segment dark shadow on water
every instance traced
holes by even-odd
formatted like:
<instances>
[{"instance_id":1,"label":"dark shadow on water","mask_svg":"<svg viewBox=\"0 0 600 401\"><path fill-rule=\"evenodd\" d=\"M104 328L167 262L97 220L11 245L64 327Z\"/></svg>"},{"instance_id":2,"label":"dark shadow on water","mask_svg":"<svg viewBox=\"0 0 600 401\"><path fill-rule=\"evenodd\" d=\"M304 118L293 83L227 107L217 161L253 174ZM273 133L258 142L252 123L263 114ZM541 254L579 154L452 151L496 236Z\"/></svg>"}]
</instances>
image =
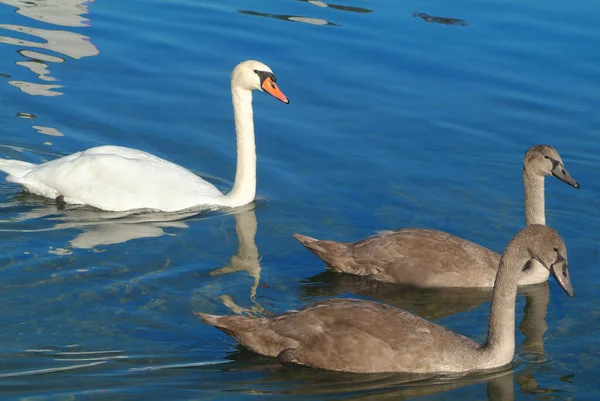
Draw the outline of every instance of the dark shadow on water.
<instances>
[{"instance_id":1,"label":"dark shadow on water","mask_svg":"<svg viewBox=\"0 0 600 401\"><path fill-rule=\"evenodd\" d=\"M305 280L301 285L299 298L310 303L322 298L339 296L345 294L353 294L369 298L407 310L427 319L434 320L453 315L459 312L465 312L473 309L491 298L491 289L463 288L439 289L422 289L370 281L362 277L325 271Z\"/></svg>"},{"instance_id":2,"label":"dark shadow on water","mask_svg":"<svg viewBox=\"0 0 600 401\"><path fill-rule=\"evenodd\" d=\"M508 367L499 370L454 376L436 375L413 375L392 373L372 374L360 374L328 371L295 365L280 365L277 359L256 354L238 345L236 350L226 356L230 363L222 365L222 371L233 373L241 377L228 389L233 392L242 392L317 396L336 395L335 399L354 400L401 400L450 391L482 383L486 383L488 400L507 401L514 399L514 380L518 385L521 392L528 394L562 394L566 391L559 388L565 384L557 383L555 389L540 387L533 376L536 366L529 366L519 360ZM244 380L245 372L262 372L261 378L249 381Z\"/></svg>"},{"instance_id":3,"label":"dark shadow on water","mask_svg":"<svg viewBox=\"0 0 600 401\"><path fill-rule=\"evenodd\" d=\"M265 376L251 382L238 382L239 391L247 391L249 387L254 391L272 394L317 395L336 395L335 399L354 400L398 400L429 395L487 382L489 400L507 401L513 399L513 377L515 373L511 367L489 372L455 376L431 375L413 375L392 373L374 374L360 374L328 371L293 365L279 365L276 359L259 355L238 346L237 350L226 357L233 362L226 365L224 370L234 372L262 371Z\"/></svg>"},{"instance_id":4,"label":"dark shadow on water","mask_svg":"<svg viewBox=\"0 0 600 401\"><path fill-rule=\"evenodd\" d=\"M417 12L413 12L413 17L422 19L423 21L427 22L447 25L456 26L468 26L469 24L467 21L460 19L444 17L430 15L423 13Z\"/></svg>"}]
</instances>

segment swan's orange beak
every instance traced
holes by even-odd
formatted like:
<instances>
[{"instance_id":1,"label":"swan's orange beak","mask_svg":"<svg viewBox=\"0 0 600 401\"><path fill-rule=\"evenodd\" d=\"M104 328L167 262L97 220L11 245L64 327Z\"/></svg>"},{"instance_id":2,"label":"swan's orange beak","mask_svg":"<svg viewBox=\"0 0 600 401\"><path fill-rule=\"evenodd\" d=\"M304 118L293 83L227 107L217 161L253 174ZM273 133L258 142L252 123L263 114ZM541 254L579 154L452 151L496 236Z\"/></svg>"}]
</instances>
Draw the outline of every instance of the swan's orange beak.
<instances>
[{"instance_id":1,"label":"swan's orange beak","mask_svg":"<svg viewBox=\"0 0 600 401\"><path fill-rule=\"evenodd\" d=\"M274 81L269 77L266 77L263 82L262 84L262 88L263 90L279 100L286 104L290 104L288 99L278 87Z\"/></svg>"}]
</instances>

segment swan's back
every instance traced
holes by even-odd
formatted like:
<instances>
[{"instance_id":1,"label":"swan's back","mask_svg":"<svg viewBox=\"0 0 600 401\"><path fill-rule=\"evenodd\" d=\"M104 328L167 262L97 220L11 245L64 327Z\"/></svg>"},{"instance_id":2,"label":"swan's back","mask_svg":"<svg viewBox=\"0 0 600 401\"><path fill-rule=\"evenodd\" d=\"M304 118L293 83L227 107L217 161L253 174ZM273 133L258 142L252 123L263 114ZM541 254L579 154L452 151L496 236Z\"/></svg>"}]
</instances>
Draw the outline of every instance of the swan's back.
<instances>
[{"instance_id":1,"label":"swan's back","mask_svg":"<svg viewBox=\"0 0 600 401\"><path fill-rule=\"evenodd\" d=\"M27 173L20 176L9 176L6 180L22 184L31 192L51 198L63 196L68 203L86 204L105 210L122 211L143 208L171 211L179 210L202 204L204 200L214 205L214 198L221 197L221 192L213 185L205 181L185 168L143 151L117 146L101 146L76 153L39 165L35 165Z\"/></svg>"}]
</instances>

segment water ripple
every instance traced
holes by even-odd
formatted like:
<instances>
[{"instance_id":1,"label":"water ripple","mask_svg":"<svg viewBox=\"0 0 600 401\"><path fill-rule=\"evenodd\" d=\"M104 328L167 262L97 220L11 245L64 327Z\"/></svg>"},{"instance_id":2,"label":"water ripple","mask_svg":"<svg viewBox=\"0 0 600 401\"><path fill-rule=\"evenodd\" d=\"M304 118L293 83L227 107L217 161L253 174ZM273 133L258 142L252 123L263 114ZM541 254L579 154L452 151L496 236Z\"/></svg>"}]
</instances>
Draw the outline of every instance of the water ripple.
<instances>
[{"instance_id":1,"label":"water ripple","mask_svg":"<svg viewBox=\"0 0 600 401\"><path fill-rule=\"evenodd\" d=\"M34 370L16 372L6 373L0 374L0 378L5 378L25 376L53 373L73 370L91 367L103 364L106 362L104 361L97 361L97 362L59 367L49 368Z\"/></svg>"}]
</instances>

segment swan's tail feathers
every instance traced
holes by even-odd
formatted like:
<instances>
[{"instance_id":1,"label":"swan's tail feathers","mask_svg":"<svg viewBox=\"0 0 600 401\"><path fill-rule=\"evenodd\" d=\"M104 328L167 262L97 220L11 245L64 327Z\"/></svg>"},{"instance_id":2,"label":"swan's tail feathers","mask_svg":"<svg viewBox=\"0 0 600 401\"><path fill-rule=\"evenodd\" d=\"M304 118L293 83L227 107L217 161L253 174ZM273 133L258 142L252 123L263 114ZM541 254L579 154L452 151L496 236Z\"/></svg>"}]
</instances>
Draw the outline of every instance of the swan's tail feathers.
<instances>
[{"instance_id":1,"label":"swan's tail feathers","mask_svg":"<svg viewBox=\"0 0 600 401\"><path fill-rule=\"evenodd\" d=\"M28 173L38 165L26 162L17 160L4 159L0 159L0 170L8 174L9 176L6 181L13 181L14 179L18 179L22 177Z\"/></svg>"},{"instance_id":2,"label":"swan's tail feathers","mask_svg":"<svg viewBox=\"0 0 600 401\"><path fill-rule=\"evenodd\" d=\"M328 240L320 240L300 234L294 234L294 237L306 248L326 263L328 268L338 272L346 272L351 258L351 247L346 243L336 242Z\"/></svg>"}]
</instances>

